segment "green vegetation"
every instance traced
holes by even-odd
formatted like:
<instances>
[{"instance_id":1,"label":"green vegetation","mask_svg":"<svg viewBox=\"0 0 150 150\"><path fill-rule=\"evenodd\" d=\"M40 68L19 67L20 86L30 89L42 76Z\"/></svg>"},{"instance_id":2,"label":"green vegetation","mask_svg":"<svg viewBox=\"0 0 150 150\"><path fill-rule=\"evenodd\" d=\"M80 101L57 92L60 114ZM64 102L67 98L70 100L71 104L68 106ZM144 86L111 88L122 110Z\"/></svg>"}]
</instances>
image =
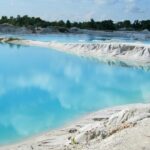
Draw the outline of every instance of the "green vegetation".
<instances>
[{"instance_id":1,"label":"green vegetation","mask_svg":"<svg viewBox=\"0 0 150 150\"><path fill-rule=\"evenodd\" d=\"M132 22L128 20L123 21L119 22L116 22L116 23L111 20L98 21L94 21L94 19L89 20L91 21L83 22L72 22L68 20L65 22L61 20L59 21L52 21L54 22L45 21L38 17L30 17L26 15L21 17L19 14L16 18L12 17L2 16L0 20L0 24L9 23L7 24L12 24L12 25L21 27L23 26L33 29L31 28L40 27L44 28L49 27L61 27L60 31L61 30L65 30L67 28L75 27L83 29L87 29L102 30L135 30L139 31L141 30L148 29L150 32L150 20L144 20L142 21L136 20L133 22Z\"/></svg>"},{"instance_id":2,"label":"green vegetation","mask_svg":"<svg viewBox=\"0 0 150 150\"><path fill-rule=\"evenodd\" d=\"M74 145L78 144L75 139L76 138L72 138L71 140L71 144Z\"/></svg>"},{"instance_id":3,"label":"green vegetation","mask_svg":"<svg viewBox=\"0 0 150 150\"><path fill-rule=\"evenodd\" d=\"M22 39L10 37L8 38L0 38L0 43L4 42L8 43L12 43L11 42L20 40Z\"/></svg>"},{"instance_id":4,"label":"green vegetation","mask_svg":"<svg viewBox=\"0 0 150 150\"><path fill-rule=\"evenodd\" d=\"M8 42L9 42L21 40L22 39L10 37L5 40Z\"/></svg>"}]
</instances>

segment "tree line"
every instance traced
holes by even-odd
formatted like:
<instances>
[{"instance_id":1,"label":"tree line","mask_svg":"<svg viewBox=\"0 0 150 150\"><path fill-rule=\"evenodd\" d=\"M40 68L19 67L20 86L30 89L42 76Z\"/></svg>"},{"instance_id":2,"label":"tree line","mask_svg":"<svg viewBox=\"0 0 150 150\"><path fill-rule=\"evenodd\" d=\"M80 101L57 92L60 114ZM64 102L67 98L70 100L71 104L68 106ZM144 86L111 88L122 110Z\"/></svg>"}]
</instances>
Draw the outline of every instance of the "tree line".
<instances>
[{"instance_id":1,"label":"tree line","mask_svg":"<svg viewBox=\"0 0 150 150\"><path fill-rule=\"evenodd\" d=\"M68 20L66 22L62 20L58 21L46 21L38 17L30 17L26 15L24 16L17 15L19 16L15 17L11 16L12 17L2 16L0 19L0 24L8 23L9 24L16 26L23 27L21 26L30 27L40 27L44 28L49 27L55 27L70 28L75 27L83 29L103 30L138 30L138 31L147 29L148 30L150 31L150 20L141 20L143 21L136 20L133 22L132 22L129 20L128 20L117 22L111 21L113 20L96 21L93 19L89 20L91 21L81 22L72 22Z\"/></svg>"}]
</instances>

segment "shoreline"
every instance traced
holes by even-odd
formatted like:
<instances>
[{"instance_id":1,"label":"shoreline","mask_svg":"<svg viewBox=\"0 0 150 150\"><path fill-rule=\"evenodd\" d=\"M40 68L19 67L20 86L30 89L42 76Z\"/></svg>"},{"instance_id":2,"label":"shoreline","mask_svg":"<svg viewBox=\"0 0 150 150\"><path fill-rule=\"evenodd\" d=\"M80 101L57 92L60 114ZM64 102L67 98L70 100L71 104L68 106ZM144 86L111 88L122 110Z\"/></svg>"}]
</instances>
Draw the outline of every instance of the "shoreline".
<instances>
[{"instance_id":1,"label":"shoreline","mask_svg":"<svg viewBox=\"0 0 150 150\"><path fill-rule=\"evenodd\" d=\"M28 139L22 142L16 143L18 144L8 145L0 147L0 150L29 150L33 149L38 150L43 150L47 149L54 150L74 150L78 149L89 150L87 149L94 150L109 150L110 148L113 150L120 150L120 149L124 150L128 149L137 150L141 150L145 145L145 149L148 150L150 143L149 137L150 135L149 131L150 127L150 104L128 104L130 105L119 106L103 109L99 111L88 114L82 117L78 120L74 122L74 121L69 125L65 125L65 127L47 132ZM129 145L133 142L140 142L136 145ZM125 139L123 142L118 143L122 138ZM134 138L138 136L138 139ZM126 145L126 147L123 146Z\"/></svg>"},{"instance_id":2,"label":"shoreline","mask_svg":"<svg viewBox=\"0 0 150 150\"><path fill-rule=\"evenodd\" d=\"M130 30L126 29L122 30L106 30L88 29L84 29L76 27L73 27L69 28L57 26L42 27L36 28L37 27L30 28L32 27L19 26L11 25L13 24L3 23L5 24L0 24L0 33L5 34L9 33L14 34L47 34L62 34L60 33L67 34L83 34L96 35L113 36L122 37L122 33L123 35L124 33L125 37L132 37L136 39L140 39L144 37L146 37L150 38L150 31L148 30ZM142 37L138 36L141 35L142 35Z\"/></svg>"},{"instance_id":3,"label":"shoreline","mask_svg":"<svg viewBox=\"0 0 150 150\"><path fill-rule=\"evenodd\" d=\"M57 51L68 53L82 57L91 58L93 58L106 63L111 63L118 64L118 63L129 66L130 67L135 67L150 68L150 44L138 43L130 43L114 42L110 42L86 43L70 43L50 42L45 42L29 40L8 38L2 38L1 37L0 42L4 43L20 45L29 46L37 46L45 48L51 48Z\"/></svg>"},{"instance_id":4,"label":"shoreline","mask_svg":"<svg viewBox=\"0 0 150 150\"><path fill-rule=\"evenodd\" d=\"M142 149L149 150L150 144L150 135L149 131L150 127L150 104L129 104L131 105L119 106L109 108L88 114L82 117L78 120L72 122L68 125L66 124L64 128L62 128L46 132L40 135L37 135L21 142L12 145L8 145L0 147L0 150L44 150L46 149L55 150L106 150L112 149L113 150L140 150ZM68 53L74 54L78 56L93 58L99 59L105 61L110 61L114 62L116 61L120 61L131 66L137 67L144 66L150 66L150 45L138 43L114 43L116 42L108 43L103 42L101 43L80 43L82 44L74 43L66 43L48 42L44 42L28 40L14 39L4 38L0 40L3 43L23 45L30 46L38 46L48 48L52 48L58 51ZM134 137L138 137L137 139Z\"/></svg>"}]
</instances>

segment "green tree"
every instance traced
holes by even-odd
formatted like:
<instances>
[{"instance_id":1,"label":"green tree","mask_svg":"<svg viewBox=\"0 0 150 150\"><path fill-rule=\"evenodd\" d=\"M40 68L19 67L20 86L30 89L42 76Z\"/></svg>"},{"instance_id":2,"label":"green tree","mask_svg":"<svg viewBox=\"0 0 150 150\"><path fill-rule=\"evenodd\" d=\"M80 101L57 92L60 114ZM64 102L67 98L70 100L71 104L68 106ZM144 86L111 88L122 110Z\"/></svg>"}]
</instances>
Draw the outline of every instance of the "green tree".
<instances>
[{"instance_id":1,"label":"green tree","mask_svg":"<svg viewBox=\"0 0 150 150\"><path fill-rule=\"evenodd\" d=\"M2 15L1 20L0 22L3 23L8 23L8 19L7 16L3 16Z\"/></svg>"},{"instance_id":2,"label":"green tree","mask_svg":"<svg viewBox=\"0 0 150 150\"><path fill-rule=\"evenodd\" d=\"M126 28L131 28L131 24L130 20L126 20L123 22L123 26Z\"/></svg>"},{"instance_id":3,"label":"green tree","mask_svg":"<svg viewBox=\"0 0 150 150\"><path fill-rule=\"evenodd\" d=\"M71 28L71 22L68 20L67 19L66 26L67 28Z\"/></svg>"},{"instance_id":4,"label":"green tree","mask_svg":"<svg viewBox=\"0 0 150 150\"><path fill-rule=\"evenodd\" d=\"M95 19L91 19L90 24L90 28L95 29L96 29L96 24L94 20Z\"/></svg>"}]
</instances>

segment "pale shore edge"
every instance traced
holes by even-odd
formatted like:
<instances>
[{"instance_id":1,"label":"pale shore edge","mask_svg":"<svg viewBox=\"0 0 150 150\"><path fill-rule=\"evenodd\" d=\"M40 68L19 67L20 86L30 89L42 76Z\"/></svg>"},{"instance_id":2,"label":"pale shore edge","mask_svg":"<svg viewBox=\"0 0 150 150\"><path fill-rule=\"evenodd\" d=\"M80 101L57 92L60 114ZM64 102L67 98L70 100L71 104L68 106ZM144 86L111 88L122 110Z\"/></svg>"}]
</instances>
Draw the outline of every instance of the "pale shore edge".
<instances>
[{"instance_id":1,"label":"pale shore edge","mask_svg":"<svg viewBox=\"0 0 150 150\"><path fill-rule=\"evenodd\" d=\"M91 113L68 125L64 128L59 129L51 131L35 137L13 145L8 145L0 148L0 150L34 150L32 149L39 150L79 150L109 150L110 148L113 150L142 150L142 148L149 150L150 146L150 131L149 133L150 127L150 104L144 104L131 104L122 106L118 106L101 110L96 112Z\"/></svg>"},{"instance_id":2,"label":"pale shore edge","mask_svg":"<svg viewBox=\"0 0 150 150\"><path fill-rule=\"evenodd\" d=\"M134 67L139 67L146 68L150 69L150 44L138 43L130 43L114 42L106 43L108 42L88 43L70 43L50 42L46 42L29 40L19 39L12 39L10 40L6 38L1 39L1 42L12 44L15 44L27 46L35 46L49 48L54 49L58 51L72 54L77 55L81 57L84 57L93 58L103 62L108 63L124 65Z\"/></svg>"},{"instance_id":3,"label":"pale shore edge","mask_svg":"<svg viewBox=\"0 0 150 150\"><path fill-rule=\"evenodd\" d=\"M129 105L115 107L102 110L89 114L68 126L64 128L48 132L17 144L0 147L0 150L48 150L46 149L55 150L110 150L128 150L150 150L150 104L135 104ZM38 46L48 48L52 48L62 52L65 52L85 57L91 57L100 59L104 57L105 60L113 61L118 60L132 66L149 66L150 58L150 45L146 44L120 43L96 43L98 44L84 43L80 44L76 43L70 43L44 42L28 40L17 40L7 41L7 38L0 41L2 42L6 42L11 44L15 44L31 46Z\"/></svg>"}]
</instances>

